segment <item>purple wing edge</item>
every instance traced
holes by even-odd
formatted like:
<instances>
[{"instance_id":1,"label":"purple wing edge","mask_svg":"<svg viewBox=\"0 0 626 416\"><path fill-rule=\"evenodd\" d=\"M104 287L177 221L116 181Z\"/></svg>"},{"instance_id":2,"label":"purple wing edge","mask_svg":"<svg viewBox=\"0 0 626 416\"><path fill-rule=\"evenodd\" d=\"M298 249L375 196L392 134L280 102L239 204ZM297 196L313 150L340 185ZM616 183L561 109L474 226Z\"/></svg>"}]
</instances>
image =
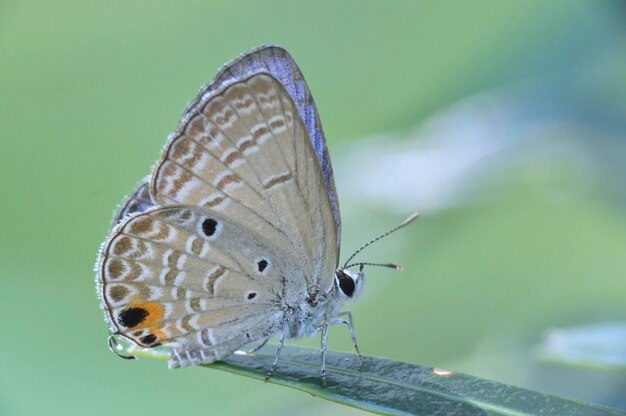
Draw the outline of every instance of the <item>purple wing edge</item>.
<instances>
[{"instance_id":1,"label":"purple wing edge","mask_svg":"<svg viewBox=\"0 0 626 416\"><path fill-rule=\"evenodd\" d=\"M110 228L111 232L115 226L131 215L142 212L155 205L154 201L151 199L149 191L149 177L142 180L122 202L115 211Z\"/></svg>"}]
</instances>

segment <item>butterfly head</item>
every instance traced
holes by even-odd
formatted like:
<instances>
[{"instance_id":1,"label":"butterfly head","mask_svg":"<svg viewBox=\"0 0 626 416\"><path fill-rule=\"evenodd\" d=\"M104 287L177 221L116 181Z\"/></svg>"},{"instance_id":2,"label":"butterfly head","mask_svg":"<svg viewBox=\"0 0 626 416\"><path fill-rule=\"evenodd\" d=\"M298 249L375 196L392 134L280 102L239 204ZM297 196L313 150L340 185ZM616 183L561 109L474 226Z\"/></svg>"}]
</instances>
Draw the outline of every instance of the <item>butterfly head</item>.
<instances>
[{"instance_id":1,"label":"butterfly head","mask_svg":"<svg viewBox=\"0 0 626 416\"><path fill-rule=\"evenodd\" d=\"M409 224L420 216L416 213L409 217L399 225L371 240L355 251L348 259L343 266L336 269L335 276L335 288L339 294L344 295L347 299L354 300L359 296L365 281L364 271L364 265L391 268L401 272L403 267L394 263L381 263L361 262L348 264L357 254L367 247L379 240L400 229ZM348 269L349 267L360 265L358 274Z\"/></svg>"},{"instance_id":2,"label":"butterfly head","mask_svg":"<svg viewBox=\"0 0 626 416\"><path fill-rule=\"evenodd\" d=\"M348 269L338 268L335 273L335 284L337 292L346 297L347 299L352 300L358 298L364 284L365 278L362 267L358 274Z\"/></svg>"}]
</instances>

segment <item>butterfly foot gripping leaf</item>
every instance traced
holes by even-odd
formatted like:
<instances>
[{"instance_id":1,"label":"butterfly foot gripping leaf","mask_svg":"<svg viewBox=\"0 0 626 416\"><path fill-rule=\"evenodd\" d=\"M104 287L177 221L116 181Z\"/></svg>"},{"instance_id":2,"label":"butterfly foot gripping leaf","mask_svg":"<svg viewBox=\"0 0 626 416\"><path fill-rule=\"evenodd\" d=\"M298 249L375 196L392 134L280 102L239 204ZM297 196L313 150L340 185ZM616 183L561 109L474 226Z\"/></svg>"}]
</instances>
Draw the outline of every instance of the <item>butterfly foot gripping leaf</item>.
<instances>
[{"instance_id":1,"label":"butterfly foot gripping leaf","mask_svg":"<svg viewBox=\"0 0 626 416\"><path fill-rule=\"evenodd\" d=\"M341 228L340 215L332 168L321 124L311 93L296 63L284 49L270 45L251 51L225 66L186 108L176 131L170 136L153 171L123 203L116 214L111 232L101 249L97 265L97 288L111 333L109 344L113 351L118 336L143 349L164 345L171 347L169 366L175 368L221 360L248 345L262 343L277 334L281 340L268 378L276 367L279 353L285 339L322 333L322 374L325 382L324 356L329 325L346 324L358 353L351 320L340 319L343 301L356 298L364 282L363 263L358 274L347 269L353 265L338 266Z\"/></svg>"}]
</instances>

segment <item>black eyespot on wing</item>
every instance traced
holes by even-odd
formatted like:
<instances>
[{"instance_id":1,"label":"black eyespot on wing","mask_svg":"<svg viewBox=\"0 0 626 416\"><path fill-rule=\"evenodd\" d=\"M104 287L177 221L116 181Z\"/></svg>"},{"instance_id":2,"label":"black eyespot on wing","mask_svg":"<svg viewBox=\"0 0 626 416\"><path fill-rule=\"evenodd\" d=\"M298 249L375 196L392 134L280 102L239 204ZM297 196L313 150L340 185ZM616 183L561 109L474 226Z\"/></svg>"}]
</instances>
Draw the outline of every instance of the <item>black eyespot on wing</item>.
<instances>
[{"instance_id":1,"label":"black eyespot on wing","mask_svg":"<svg viewBox=\"0 0 626 416\"><path fill-rule=\"evenodd\" d=\"M131 328L138 325L145 320L148 315L148 311L146 309L135 307L130 307L132 308L127 308L121 311L117 318L119 324L127 328Z\"/></svg>"},{"instance_id":2,"label":"black eyespot on wing","mask_svg":"<svg viewBox=\"0 0 626 416\"><path fill-rule=\"evenodd\" d=\"M259 261L258 260L257 267L258 265L258 270L261 274L267 268L268 264L269 264L267 260L263 259Z\"/></svg>"},{"instance_id":3,"label":"black eyespot on wing","mask_svg":"<svg viewBox=\"0 0 626 416\"><path fill-rule=\"evenodd\" d=\"M210 237L214 235L217 229L218 224L216 220L211 218L207 218L203 221L202 226L202 230L207 237Z\"/></svg>"},{"instance_id":4,"label":"black eyespot on wing","mask_svg":"<svg viewBox=\"0 0 626 416\"><path fill-rule=\"evenodd\" d=\"M149 334L140 338L140 340L143 344L148 345L153 344L156 340L157 342L157 337L153 334Z\"/></svg>"},{"instance_id":5,"label":"black eyespot on wing","mask_svg":"<svg viewBox=\"0 0 626 416\"><path fill-rule=\"evenodd\" d=\"M250 300L254 299L257 295L257 293L256 292L252 292L247 295L247 299Z\"/></svg>"},{"instance_id":6,"label":"black eyespot on wing","mask_svg":"<svg viewBox=\"0 0 626 416\"><path fill-rule=\"evenodd\" d=\"M354 294L355 288L355 283L353 279L347 275L343 273L338 273L337 275L339 286L341 290L346 296L350 298Z\"/></svg>"}]
</instances>

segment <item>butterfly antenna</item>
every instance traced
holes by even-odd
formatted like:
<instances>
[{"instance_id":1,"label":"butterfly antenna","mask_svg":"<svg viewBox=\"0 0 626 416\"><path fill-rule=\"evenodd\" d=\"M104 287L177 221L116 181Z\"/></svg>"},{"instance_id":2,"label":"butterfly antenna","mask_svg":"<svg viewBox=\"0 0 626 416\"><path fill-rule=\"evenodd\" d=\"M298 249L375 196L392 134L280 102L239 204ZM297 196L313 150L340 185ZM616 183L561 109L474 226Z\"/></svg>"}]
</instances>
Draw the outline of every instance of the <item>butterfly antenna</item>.
<instances>
[{"instance_id":1,"label":"butterfly antenna","mask_svg":"<svg viewBox=\"0 0 626 416\"><path fill-rule=\"evenodd\" d=\"M383 267L390 268L394 269L398 271L403 271L403 269L401 265L394 263L379 263L363 262L359 262L357 263L353 263L343 267L346 268L350 268L350 267L359 265L361 268L366 265L371 266Z\"/></svg>"},{"instance_id":2,"label":"butterfly antenna","mask_svg":"<svg viewBox=\"0 0 626 416\"><path fill-rule=\"evenodd\" d=\"M397 226L389 230L375 238L363 245L354 252L348 259L344 264L343 268L349 267L348 264L356 255L369 246L379 240L387 236L404 227L412 222L419 217L419 213L414 213ZM360 264L393 268L397 270L402 270L401 266L391 263L387 264L375 263L355 263ZM356 265L353 264L349 266Z\"/></svg>"}]
</instances>

